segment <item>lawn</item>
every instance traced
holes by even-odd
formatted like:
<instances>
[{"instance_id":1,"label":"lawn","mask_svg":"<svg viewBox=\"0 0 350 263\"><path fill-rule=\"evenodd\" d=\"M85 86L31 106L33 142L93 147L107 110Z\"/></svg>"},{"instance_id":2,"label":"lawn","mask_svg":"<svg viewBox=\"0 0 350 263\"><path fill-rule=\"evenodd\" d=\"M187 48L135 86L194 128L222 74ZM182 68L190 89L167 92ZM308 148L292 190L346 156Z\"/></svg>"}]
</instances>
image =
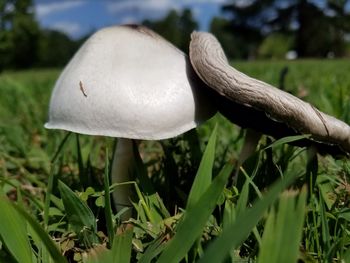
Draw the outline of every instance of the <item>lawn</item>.
<instances>
[{"instance_id":1,"label":"lawn","mask_svg":"<svg viewBox=\"0 0 350 263\"><path fill-rule=\"evenodd\" d=\"M46 130L43 126L46 120L50 93L60 70L32 70L16 72L4 72L0 74L0 191L3 195L0 199L0 262L198 262L321 262L350 262L350 187L347 182L350 178L350 160L345 158L335 159L330 156L315 155L311 149L293 147L285 143L299 138L286 138L276 141L269 137L263 137L255 154L244 163L236 181L232 180L232 174L236 173L236 163L244 138L244 132L219 114L200 127L176 138L157 142L140 142L134 150L140 152L135 167L136 180L133 184L136 190L134 201L135 217L122 223L121 213L116 214L108 193L119 189L107 180L115 141L111 138L72 134L56 130ZM231 62L234 67L249 75L279 87L280 71L287 66L288 71L284 81L285 90L312 103L318 108L350 124L350 63L346 60L304 60L300 61L279 61Z\"/></svg>"}]
</instances>

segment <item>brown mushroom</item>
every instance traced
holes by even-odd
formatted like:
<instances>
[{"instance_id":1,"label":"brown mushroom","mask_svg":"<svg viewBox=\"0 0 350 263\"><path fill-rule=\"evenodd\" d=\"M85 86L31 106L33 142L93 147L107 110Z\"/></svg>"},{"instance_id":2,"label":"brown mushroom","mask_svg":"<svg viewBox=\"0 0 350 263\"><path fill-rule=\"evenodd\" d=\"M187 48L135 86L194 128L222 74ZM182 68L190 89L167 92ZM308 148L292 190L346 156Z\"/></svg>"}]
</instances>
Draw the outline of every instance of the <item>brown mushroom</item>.
<instances>
[{"instance_id":1,"label":"brown mushroom","mask_svg":"<svg viewBox=\"0 0 350 263\"><path fill-rule=\"evenodd\" d=\"M328 152L332 154L344 154L348 155L350 152L350 127L345 123L335 118L320 111L312 105L288 93L274 87L266 83L250 77L242 73L230 66L222 48L217 39L211 33L195 32L191 34L190 53L190 59L193 67L198 75L206 84L220 95L218 106L220 111L233 122L241 126L253 129L278 138L291 135L302 134L311 134L310 140L305 140L300 144L314 144L322 151Z\"/></svg>"}]
</instances>

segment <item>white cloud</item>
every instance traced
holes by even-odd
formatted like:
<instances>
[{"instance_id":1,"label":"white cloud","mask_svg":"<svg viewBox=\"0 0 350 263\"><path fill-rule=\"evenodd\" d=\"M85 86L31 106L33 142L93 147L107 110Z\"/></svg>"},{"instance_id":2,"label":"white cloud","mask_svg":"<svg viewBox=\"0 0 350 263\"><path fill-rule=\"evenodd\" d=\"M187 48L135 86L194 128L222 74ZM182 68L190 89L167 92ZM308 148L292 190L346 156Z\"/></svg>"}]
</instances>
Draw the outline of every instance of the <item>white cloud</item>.
<instances>
[{"instance_id":1,"label":"white cloud","mask_svg":"<svg viewBox=\"0 0 350 263\"><path fill-rule=\"evenodd\" d=\"M183 0L182 2L186 4L209 4L207 3L212 4L224 4L230 2L227 0Z\"/></svg>"},{"instance_id":2,"label":"white cloud","mask_svg":"<svg viewBox=\"0 0 350 263\"><path fill-rule=\"evenodd\" d=\"M120 24L136 24L138 22L136 18L132 16L125 16L127 17L123 17L120 22L122 23Z\"/></svg>"},{"instance_id":3,"label":"white cloud","mask_svg":"<svg viewBox=\"0 0 350 263\"><path fill-rule=\"evenodd\" d=\"M65 21L62 21L54 23L48 27L51 29L54 29L65 33L69 35L69 36L73 36L80 33L82 29L80 25L80 24L73 22Z\"/></svg>"},{"instance_id":4,"label":"white cloud","mask_svg":"<svg viewBox=\"0 0 350 263\"><path fill-rule=\"evenodd\" d=\"M202 12L202 9L199 7L193 7L191 10L192 13L195 18L196 16L197 20L200 16Z\"/></svg>"},{"instance_id":5,"label":"white cloud","mask_svg":"<svg viewBox=\"0 0 350 263\"><path fill-rule=\"evenodd\" d=\"M170 0L124 0L122 1L110 2L106 2L105 7L108 13L115 17L119 17L119 22L124 24L131 23L139 23L146 19L158 19L163 17L172 9L179 11L182 9L182 5L178 1Z\"/></svg>"},{"instance_id":6,"label":"white cloud","mask_svg":"<svg viewBox=\"0 0 350 263\"><path fill-rule=\"evenodd\" d=\"M121 1L111 2L107 2L106 7L108 12L113 14L118 13L125 11L144 12L161 12L163 13L171 9L180 10L187 5L207 4L205 3L214 4L223 4L228 2L228 0L128 0L123 0Z\"/></svg>"},{"instance_id":7,"label":"white cloud","mask_svg":"<svg viewBox=\"0 0 350 263\"><path fill-rule=\"evenodd\" d=\"M81 0L77 0L75 1L64 1L58 2L44 3L40 3L35 6L35 11L37 16L40 18L47 16L53 13L60 12L80 6L86 2Z\"/></svg>"},{"instance_id":8,"label":"white cloud","mask_svg":"<svg viewBox=\"0 0 350 263\"><path fill-rule=\"evenodd\" d=\"M146 19L159 19L163 17L171 10L181 11L185 8L190 8L194 16L199 22L201 28L206 29L209 23L209 18L203 17L204 12L207 15L211 13L217 13L219 9L224 3L227 3L232 0L121 0L117 1L108 1L104 2L105 10L112 16L118 19L118 23L139 23ZM213 11L205 12L204 8L209 8ZM249 2L253 0L245 0ZM209 7L205 6L209 4Z\"/></svg>"},{"instance_id":9,"label":"white cloud","mask_svg":"<svg viewBox=\"0 0 350 263\"><path fill-rule=\"evenodd\" d=\"M169 0L130 0L128 1L123 1L111 2L107 3L106 7L108 12L113 13L119 13L124 11L147 12L162 12L166 11L170 9L179 9L180 5L175 1Z\"/></svg>"},{"instance_id":10,"label":"white cloud","mask_svg":"<svg viewBox=\"0 0 350 263\"><path fill-rule=\"evenodd\" d=\"M248 6L252 4L254 1L252 0L236 0L234 3L235 6L243 8Z\"/></svg>"}]
</instances>

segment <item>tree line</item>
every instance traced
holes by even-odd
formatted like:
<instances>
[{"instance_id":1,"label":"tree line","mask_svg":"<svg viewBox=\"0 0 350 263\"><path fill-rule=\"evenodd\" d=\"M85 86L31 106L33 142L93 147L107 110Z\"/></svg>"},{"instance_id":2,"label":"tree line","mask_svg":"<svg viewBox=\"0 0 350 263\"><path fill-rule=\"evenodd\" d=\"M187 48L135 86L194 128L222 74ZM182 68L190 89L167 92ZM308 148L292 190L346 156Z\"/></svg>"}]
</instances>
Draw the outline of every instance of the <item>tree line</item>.
<instances>
[{"instance_id":1,"label":"tree line","mask_svg":"<svg viewBox=\"0 0 350 263\"><path fill-rule=\"evenodd\" d=\"M294 50L299 57L338 57L349 56L350 20L349 10L350 6L349 0L321 0L317 1L305 0L271 0L237 1L233 0L222 6L223 17L214 17L211 22L209 30L217 36L229 58L242 59L267 58L283 58L288 51ZM88 36L82 38L78 40L73 40L64 33L59 31L41 28L36 20L32 0L0 0L0 69L13 69L33 67L60 67L65 65L82 43ZM190 40L190 33L194 30L198 30L198 24L189 8L181 11L171 10L165 17L159 20L146 20L142 23L151 28L173 43L185 52L188 52L188 44Z\"/></svg>"},{"instance_id":2,"label":"tree line","mask_svg":"<svg viewBox=\"0 0 350 263\"><path fill-rule=\"evenodd\" d=\"M238 1L233 1L229 4L223 5L223 11L231 14L231 19L223 21L219 19L213 21L211 30L221 37L220 30L225 34L232 33L225 37L230 39L228 44L235 43L236 47L232 49L241 51L239 56L243 58L252 57L279 57L288 50L295 50L299 57L323 57L330 56L341 57L345 55L349 55L349 43L345 39L350 37L350 0L255 0L246 5L237 5Z\"/></svg>"},{"instance_id":3,"label":"tree line","mask_svg":"<svg viewBox=\"0 0 350 263\"><path fill-rule=\"evenodd\" d=\"M85 39L73 40L64 33L56 30L46 29L41 29L35 18L34 8L32 0L0 0L0 71L4 69L19 69L33 67L61 67L65 65Z\"/></svg>"}]
</instances>

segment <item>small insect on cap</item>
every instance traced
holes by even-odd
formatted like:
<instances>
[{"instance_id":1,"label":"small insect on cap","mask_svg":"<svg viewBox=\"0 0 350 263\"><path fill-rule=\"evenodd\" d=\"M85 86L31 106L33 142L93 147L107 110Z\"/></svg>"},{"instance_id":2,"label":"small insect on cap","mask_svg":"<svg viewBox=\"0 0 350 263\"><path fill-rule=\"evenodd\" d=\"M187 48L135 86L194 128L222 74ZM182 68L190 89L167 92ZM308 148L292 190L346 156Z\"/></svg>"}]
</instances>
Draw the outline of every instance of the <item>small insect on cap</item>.
<instances>
[{"instance_id":1,"label":"small insect on cap","mask_svg":"<svg viewBox=\"0 0 350 263\"><path fill-rule=\"evenodd\" d=\"M51 129L61 129L89 135L100 135L138 139L162 139L176 136L196 126L213 115L214 111L203 93L198 91L204 83L196 76L187 57L181 51L152 31L142 26L115 26L103 29L94 34L85 42L65 68L56 83L51 98L49 110L49 120L44 127Z\"/></svg>"}]
</instances>

